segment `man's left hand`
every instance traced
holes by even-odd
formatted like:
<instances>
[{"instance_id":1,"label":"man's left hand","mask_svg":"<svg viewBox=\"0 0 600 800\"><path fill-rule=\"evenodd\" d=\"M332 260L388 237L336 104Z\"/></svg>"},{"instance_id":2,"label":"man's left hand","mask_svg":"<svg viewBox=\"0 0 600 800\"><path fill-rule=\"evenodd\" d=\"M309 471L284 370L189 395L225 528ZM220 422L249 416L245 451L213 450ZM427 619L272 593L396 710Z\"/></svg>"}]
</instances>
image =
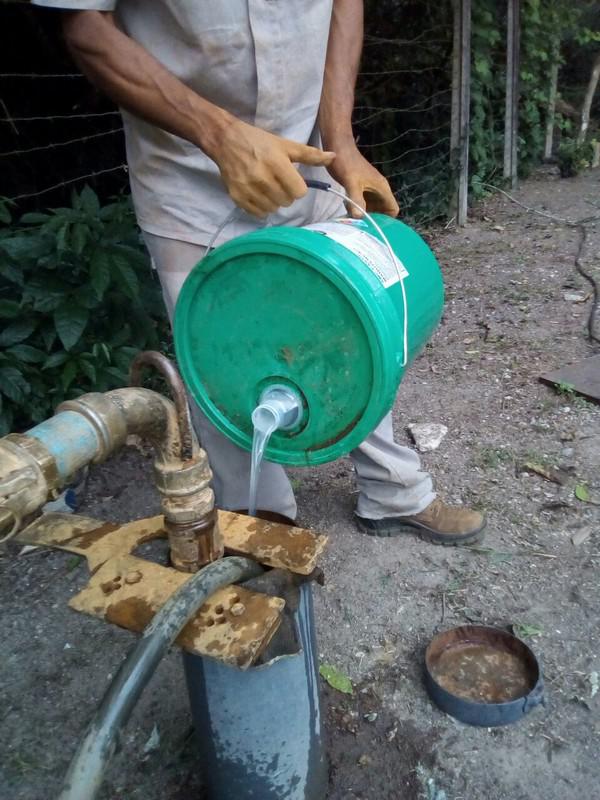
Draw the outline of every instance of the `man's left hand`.
<instances>
[{"instance_id":1,"label":"man's left hand","mask_svg":"<svg viewBox=\"0 0 600 800\"><path fill-rule=\"evenodd\" d=\"M393 217L397 216L399 212L399 206L385 177L363 157L356 146L352 144L346 149L336 149L336 156L331 164L327 169L331 176L341 184L350 198L360 206L370 212L383 213ZM352 217L359 218L360 214L357 208L350 205L348 212Z\"/></svg>"}]
</instances>

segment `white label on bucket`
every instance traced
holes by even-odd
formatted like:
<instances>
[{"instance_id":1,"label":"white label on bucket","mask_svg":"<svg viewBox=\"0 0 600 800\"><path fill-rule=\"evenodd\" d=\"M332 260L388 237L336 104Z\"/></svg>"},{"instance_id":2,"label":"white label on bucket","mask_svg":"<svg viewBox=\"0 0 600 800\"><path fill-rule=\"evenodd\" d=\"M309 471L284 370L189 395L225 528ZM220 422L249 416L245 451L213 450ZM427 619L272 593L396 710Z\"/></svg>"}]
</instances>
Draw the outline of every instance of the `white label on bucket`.
<instances>
[{"instance_id":1,"label":"white label on bucket","mask_svg":"<svg viewBox=\"0 0 600 800\"><path fill-rule=\"evenodd\" d=\"M346 218L333 221L308 225L305 229L317 231L339 243L359 257L362 261L375 275L386 289L409 275L401 260L396 257L398 268L393 262L386 246L379 240L372 235L357 227L354 221Z\"/></svg>"}]
</instances>

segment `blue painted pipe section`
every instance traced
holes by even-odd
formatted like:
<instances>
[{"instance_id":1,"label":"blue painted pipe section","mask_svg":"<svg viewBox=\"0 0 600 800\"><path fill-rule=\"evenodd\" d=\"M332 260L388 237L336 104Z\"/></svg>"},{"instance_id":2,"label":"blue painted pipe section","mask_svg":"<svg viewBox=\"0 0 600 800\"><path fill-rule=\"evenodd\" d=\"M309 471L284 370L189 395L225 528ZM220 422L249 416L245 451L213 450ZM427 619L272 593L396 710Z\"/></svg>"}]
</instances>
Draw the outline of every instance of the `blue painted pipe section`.
<instances>
[{"instance_id":1,"label":"blue painted pipe section","mask_svg":"<svg viewBox=\"0 0 600 800\"><path fill-rule=\"evenodd\" d=\"M61 479L65 481L79 469L88 464L97 456L100 446L98 436L92 424L80 414L72 411L63 411L27 431L27 435L38 439L53 456Z\"/></svg>"},{"instance_id":2,"label":"blue painted pipe section","mask_svg":"<svg viewBox=\"0 0 600 800\"><path fill-rule=\"evenodd\" d=\"M323 747L311 585L306 583L301 586L299 607L294 616L301 648L297 654L283 656L265 665L242 671L213 660L186 653L183 657L193 717L200 748L202 769L208 788L208 800L324 800L327 789L327 765Z\"/></svg>"}]
</instances>

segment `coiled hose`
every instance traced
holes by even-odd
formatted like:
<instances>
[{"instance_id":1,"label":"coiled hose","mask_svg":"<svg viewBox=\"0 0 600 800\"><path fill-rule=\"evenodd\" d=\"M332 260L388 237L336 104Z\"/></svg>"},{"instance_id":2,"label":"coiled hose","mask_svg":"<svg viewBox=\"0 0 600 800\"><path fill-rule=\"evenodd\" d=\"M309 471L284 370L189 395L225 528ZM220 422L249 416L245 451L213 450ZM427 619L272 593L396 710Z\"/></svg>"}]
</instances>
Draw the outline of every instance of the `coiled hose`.
<instances>
[{"instance_id":1,"label":"coiled hose","mask_svg":"<svg viewBox=\"0 0 600 800\"><path fill-rule=\"evenodd\" d=\"M157 666L184 626L193 615L215 591L230 584L255 578L264 571L256 562L240 557L228 557L211 563L195 574L176 591L156 614L117 672L106 692L83 739L70 764L58 800L94 800L100 787L104 772L116 749L118 738L142 692L152 676Z\"/></svg>"}]
</instances>

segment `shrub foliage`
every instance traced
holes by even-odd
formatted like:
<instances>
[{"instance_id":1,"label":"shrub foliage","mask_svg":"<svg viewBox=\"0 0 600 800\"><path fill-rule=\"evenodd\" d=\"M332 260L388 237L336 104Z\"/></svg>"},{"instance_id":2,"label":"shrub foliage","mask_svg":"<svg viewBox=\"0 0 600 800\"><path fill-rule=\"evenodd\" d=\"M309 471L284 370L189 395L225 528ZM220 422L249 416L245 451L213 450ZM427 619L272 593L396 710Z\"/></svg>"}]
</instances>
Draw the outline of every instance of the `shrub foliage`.
<instances>
[{"instance_id":1,"label":"shrub foliage","mask_svg":"<svg viewBox=\"0 0 600 800\"><path fill-rule=\"evenodd\" d=\"M158 281L151 273L148 257L142 245L129 198L120 198L102 207L93 189L87 187L72 196L72 207L57 208L45 213L27 213L14 222L8 202L0 203L0 434L44 420L63 399L89 391L104 391L127 382L128 366L133 356L141 349L160 347L168 332Z\"/></svg>"}]
</instances>

